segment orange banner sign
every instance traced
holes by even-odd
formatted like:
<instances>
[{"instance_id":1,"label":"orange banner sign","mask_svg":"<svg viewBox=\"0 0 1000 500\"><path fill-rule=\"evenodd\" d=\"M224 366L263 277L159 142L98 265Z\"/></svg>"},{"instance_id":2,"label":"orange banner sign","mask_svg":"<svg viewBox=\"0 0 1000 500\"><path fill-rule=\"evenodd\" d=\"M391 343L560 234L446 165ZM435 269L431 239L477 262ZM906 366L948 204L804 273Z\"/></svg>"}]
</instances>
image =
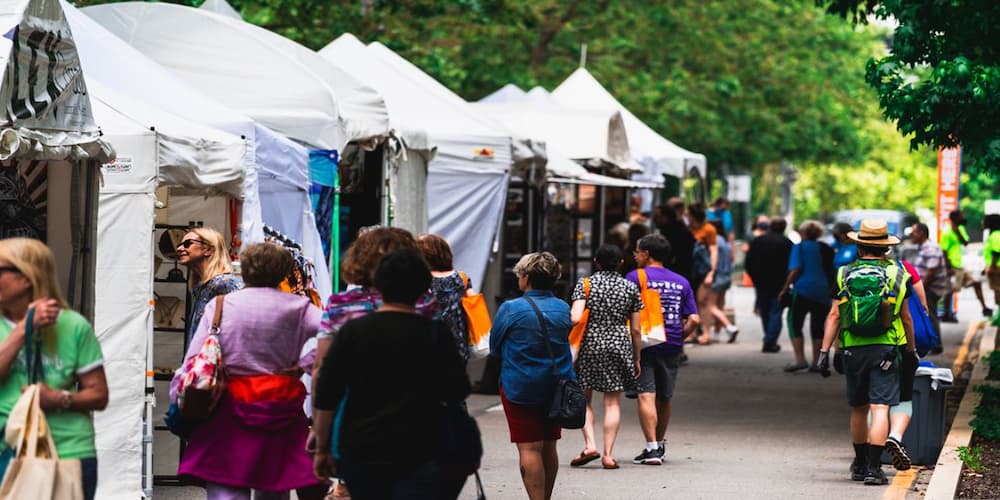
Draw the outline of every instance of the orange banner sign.
<instances>
[{"instance_id":1,"label":"orange banner sign","mask_svg":"<svg viewBox=\"0 0 1000 500\"><path fill-rule=\"evenodd\" d=\"M949 213L959 208L959 189L961 166L961 150L959 145L953 148L939 148L938 161L938 185L937 206L938 234L940 238L941 233L949 222L948 217Z\"/></svg>"}]
</instances>

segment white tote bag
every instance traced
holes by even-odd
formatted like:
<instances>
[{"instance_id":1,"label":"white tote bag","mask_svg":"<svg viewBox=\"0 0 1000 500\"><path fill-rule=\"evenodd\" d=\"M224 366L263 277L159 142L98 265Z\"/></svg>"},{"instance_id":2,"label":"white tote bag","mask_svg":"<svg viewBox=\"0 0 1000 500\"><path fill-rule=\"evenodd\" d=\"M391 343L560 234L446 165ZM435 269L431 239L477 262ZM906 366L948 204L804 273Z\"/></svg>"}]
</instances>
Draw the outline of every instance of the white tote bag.
<instances>
[{"instance_id":1,"label":"white tote bag","mask_svg":"<svg viewBox=\"0 0 1000 500\"><path fill-rule=\"evenodd\" d=\"M0 500L19 500L26 499L51 500L83 500L81 464L78 459L60 460L45 417L40 408L38 386L30 385L25 390L10 413L6 428L6 441L16 452L7 469L0 487Z\"/></svg>"}]
</instances>

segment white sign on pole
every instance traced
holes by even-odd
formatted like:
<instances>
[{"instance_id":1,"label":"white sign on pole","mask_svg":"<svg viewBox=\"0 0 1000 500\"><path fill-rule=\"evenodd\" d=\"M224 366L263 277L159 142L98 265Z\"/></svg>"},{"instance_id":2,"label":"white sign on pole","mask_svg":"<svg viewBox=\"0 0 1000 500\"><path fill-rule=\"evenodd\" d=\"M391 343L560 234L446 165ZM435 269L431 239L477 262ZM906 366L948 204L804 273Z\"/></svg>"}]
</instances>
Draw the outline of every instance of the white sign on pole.
<instances>
[{"instance_id":1,"label":"white sign on pole","mask_svg":"<svg viewBox=\"0 0 1000 500\"><path fill-rule=\"evenodd\" d=\"M728 188L727 197L730 202L751 202L751 177L748 175L731 175L726 177Z\"/></svg>"}]
</instances>

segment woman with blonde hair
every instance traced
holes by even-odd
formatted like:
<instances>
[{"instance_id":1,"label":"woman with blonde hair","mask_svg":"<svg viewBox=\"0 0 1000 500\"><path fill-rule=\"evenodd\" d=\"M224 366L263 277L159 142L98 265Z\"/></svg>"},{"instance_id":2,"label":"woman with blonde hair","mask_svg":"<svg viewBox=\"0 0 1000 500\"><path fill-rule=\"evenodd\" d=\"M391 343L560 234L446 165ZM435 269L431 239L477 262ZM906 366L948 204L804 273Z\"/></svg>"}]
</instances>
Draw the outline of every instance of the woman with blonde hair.
<instances>
[{"instance_id":1,"label":"woman with blonde hair","mask_svg":"<svg viewBox=\"0 0 1000 500\"><path fill-rule=\"evenodd\" d=\"M190 284L193 301L189 320L187 326L186 341L189 343L203 315L207 303L217 296L233 292L243 287L242 281L234 274L226 242L222 234L213 229L205 227L195 227L189 229L176 249L178 254L178 262L190 270Z\"/></svg>"},{"instance_id":2,"label":"woman with blonde hair","mask_svg":"<svg viewBox=\"0 0 1000 500\"><path fill-rule=\"evenodd\" d=\"M69 308L58 287L53 256L49 248L38 240L23 238L0 239L0 420L6 420L26 385L32 382L28 372L28 360L24 352L28 312L34 309L33 336L44 355L40 356L39 393L40 406L45 413L60 459L80 459L84 498L93 500L97 482L97 464L94 427L91 412L103 410L108 402L108 389L100 346L92 327L83 316ZM12 454L4 441L0 440L4 452L0 456L0 469L5 469Z\"/></svg>"}]
</instances>

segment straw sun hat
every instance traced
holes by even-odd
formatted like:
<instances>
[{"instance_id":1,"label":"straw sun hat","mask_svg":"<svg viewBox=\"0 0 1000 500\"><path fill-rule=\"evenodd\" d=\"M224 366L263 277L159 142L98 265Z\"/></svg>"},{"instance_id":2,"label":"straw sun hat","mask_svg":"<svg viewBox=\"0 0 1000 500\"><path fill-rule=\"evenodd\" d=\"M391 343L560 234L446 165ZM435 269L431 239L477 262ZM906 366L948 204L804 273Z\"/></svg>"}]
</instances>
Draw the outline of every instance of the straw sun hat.
<instances>
[{"instance_id":1,"label":"straw sun hat","mask_svg":"<svg viewBox=\"0 0 1000 500\"><path fill-rule=\"evenodd\" d=\"M881 219L866 219L861 222L859 232L851 231L847 233L847 238L859 244L871 246L892 246L901 242L897 237L888 234L888 227L886 221Z\"/></svg>"}]
</instances>

